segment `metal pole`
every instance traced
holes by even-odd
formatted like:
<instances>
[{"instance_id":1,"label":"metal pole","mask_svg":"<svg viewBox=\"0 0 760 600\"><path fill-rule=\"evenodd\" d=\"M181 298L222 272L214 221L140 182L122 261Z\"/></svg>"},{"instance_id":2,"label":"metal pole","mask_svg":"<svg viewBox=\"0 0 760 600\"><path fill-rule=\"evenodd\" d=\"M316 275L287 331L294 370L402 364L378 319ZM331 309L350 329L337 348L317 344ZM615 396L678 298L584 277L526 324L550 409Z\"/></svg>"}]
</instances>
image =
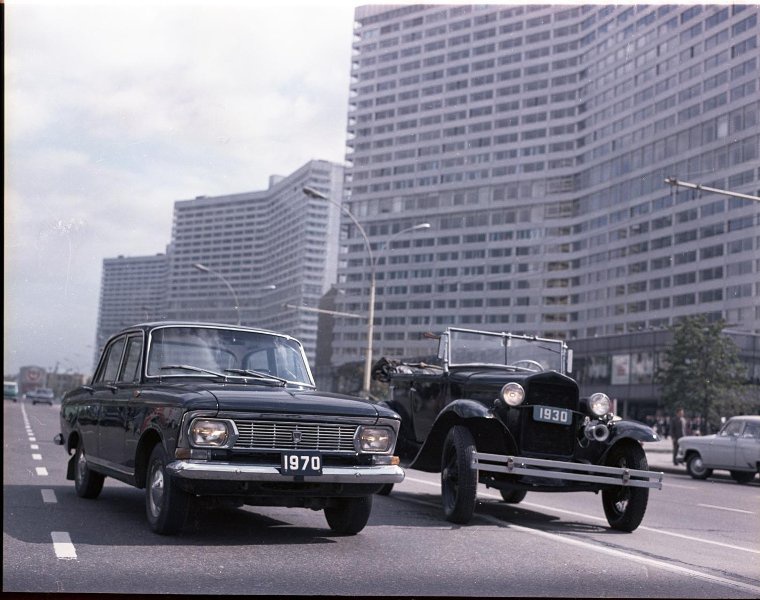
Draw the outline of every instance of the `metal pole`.
<instances>
[{"instance_id":1,"label":"metal pole","mask_svg":"<svg viewBox=\"0 0 760 600\"><path fill-rule=\"evenodd\" d=\"M760 197L752 195L724 190L687 182L681 181L673 177L669 177L664 180L666 184L673 186L679 186L706 192L711 193L716 193L749 200L760 201Z\"/></svg>"}]
</instances>

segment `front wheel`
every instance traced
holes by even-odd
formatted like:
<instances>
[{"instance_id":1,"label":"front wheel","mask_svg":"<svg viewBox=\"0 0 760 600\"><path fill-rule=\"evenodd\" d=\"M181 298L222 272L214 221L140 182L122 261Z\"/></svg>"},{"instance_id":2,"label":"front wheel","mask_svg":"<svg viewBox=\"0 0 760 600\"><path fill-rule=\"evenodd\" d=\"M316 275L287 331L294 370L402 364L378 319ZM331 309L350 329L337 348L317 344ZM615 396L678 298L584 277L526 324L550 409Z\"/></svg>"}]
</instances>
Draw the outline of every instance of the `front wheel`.
<instances>
[{"instance_id":1,"label":"front wheel","mask_svg":"<svg viewBox=\"0 0 760 600\"><path fill-rule=\"evenodd\" d=\"M478 476L477 470L472 467L473 452L477 449L471 432L465 426L455 426L448 433L443 446L441 469L441 489L444 514L446 520L459 524L465 524L471 520L475 508Z\"/></svg>"},{"instance_id":2,"label":"front wheel","mask_svg":"<svg viewBox=\"0 0 760 600\"><path fill-rule=\"evenodd\" d=\"M740 471L732 470L730 473L731 477L738 483L742 484L749 483L755 477L755 473L753 472Z\"/></svg>"},{"instance_id":3,"label":"front wheel","mask_svg":"<svg viewBox=\"0 0 760 600\"><path fill-rule=\"evenodd\" d=\"M80 442L77 448L75 456L75 468L74 475L75 489L78 496L83 498L92 499L96 498L102 490L104 483L105 476L92 470L88 466L83 444Z\"/></svg>"},{"instance_id":4,"label":"front wheel","mask_svg":"<svg viewBox=\"0 0 760 600\"><path fill-rule=\"evenodd\" d=\"M628 532L632 532L640 525L645 513L648 501L649 489L626 486L620 486L611 489L602 491L602 500L604 512L609 524L612 529ZM644 449L638 444L627 444L613 448L607 461L609 466L620 467L635 470L649 470Z\"/></svg>"},{"instance_id":5,"label":"front wheel","mask_svg":"<svg viewBox=\"0 0 760 600\"><path fill-rule=\"evenodd\" d=\"M694 453L687 459L686 470L693 479L704 480L712 474L712 469L706 468L700 454Z\"/></svg>"},{"instance_id":6,"label":"front wheel","mask_svg":"<svg viewBox=\"0 0 760 600\"><path fill-rule=\"evenodd\" d=\"M169 535L177 533L183 526L188 513L191 496L176 487L165 467L168 462L166 452L160 443L154 447L149 459L145 495L147 521L152 529L156 534Z\"/></svg>"},{"instance_id":7,"label":"front wheel","mask_svg":"<svg viewBox=\"0 0 760 600\"><path fill-rule=\"evenodd\" d=\"M372 496L355 498L344 498L336 499L332 506L325 507L324 511L326 520L331 530L340 535L354 535L360 532L366 525L370 517L372 506Z\"/></svg>"}]
</instances>

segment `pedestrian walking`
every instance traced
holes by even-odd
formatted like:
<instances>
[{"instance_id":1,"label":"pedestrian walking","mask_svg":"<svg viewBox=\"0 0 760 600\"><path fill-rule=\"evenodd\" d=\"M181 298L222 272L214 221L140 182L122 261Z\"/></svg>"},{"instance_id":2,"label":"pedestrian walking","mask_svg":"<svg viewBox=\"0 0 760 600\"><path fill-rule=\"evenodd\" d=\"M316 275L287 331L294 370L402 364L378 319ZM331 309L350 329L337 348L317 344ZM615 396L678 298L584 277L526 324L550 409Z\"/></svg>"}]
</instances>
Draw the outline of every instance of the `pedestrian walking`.
<instances>
[{"instance_id":1,"label":"pedestrian walking","mask_svg":"<svg viewBox=\"0 0 760 600\"><path fill-rule=\"evenodd\" d=\"M678 439L688 434L688 429L687 422L684 416L684 409L681 407L676 407L675 416L670 421L670 435L672 439L673 447L673 464L678 465L676 459L678 448Z\"/></svg>"}]
</instances>

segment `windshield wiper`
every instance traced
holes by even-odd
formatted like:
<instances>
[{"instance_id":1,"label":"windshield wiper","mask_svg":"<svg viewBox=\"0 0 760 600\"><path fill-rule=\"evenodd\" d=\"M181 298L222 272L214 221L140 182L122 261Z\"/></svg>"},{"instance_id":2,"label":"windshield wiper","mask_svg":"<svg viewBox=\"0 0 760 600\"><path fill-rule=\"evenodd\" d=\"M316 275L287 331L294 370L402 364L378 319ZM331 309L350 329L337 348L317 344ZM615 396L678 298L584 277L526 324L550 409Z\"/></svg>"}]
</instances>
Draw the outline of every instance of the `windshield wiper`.
<instances>
[{"instance_id":1,"label":"windshield wiper","mask_svg":"<svg viewBox=\"0 0 760 600\"><path fill-rule=\"evenodd\" d=\"M288 382L288 380L272 375L248 369L225 369L225 372L231 373L244 376L249 376L261 380L275 382L285 386Z\"/></svg>"},{"instance_id":2,"label":"windshield wiper","mask_svg":"<svg viewBox=\"0 0 760 600\"><path fill-rule=\"evenodd\" d=\"M177 364L179 365L169 365L161 366L160 370L178 369L191 371L195 372L202 373L216 377L222 378L226 380L227 376L222 373L190 365Z\"/></svg>"}]
</instances>

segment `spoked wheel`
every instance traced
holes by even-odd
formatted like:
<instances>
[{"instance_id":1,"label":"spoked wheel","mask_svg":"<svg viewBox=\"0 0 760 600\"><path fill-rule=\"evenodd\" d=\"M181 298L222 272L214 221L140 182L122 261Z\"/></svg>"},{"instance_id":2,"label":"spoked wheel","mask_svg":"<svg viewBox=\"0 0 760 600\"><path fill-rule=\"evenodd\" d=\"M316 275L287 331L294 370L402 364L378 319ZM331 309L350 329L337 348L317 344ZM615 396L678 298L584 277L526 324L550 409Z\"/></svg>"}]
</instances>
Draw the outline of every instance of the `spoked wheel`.
<instances>
[{"instance_id":1,"label":"spoked wheel","mask_svg":"<svg viewBox=\"0 0 760 600\"><path fill-rule=\"evenodd\" d=\"M96 498L102 490L104 483L105 476L93 471L89 468L84 450L83 443L80 441L76 451L75 460L75 468L74 473L75 489L78 496L83 498L92 499Z\"/></svg>"},{"instance_id":2,"label":"spoked wheel","mask_svg":"<svg viewBox=\"0 0 760 600\"><path fill-rule=\"evenodd\" d=\"M519 503L526 497L527 491L525 490L500 490L500 493L504 502L506 503L515 504Z\"/></svg>"},{"instance_id":3,"label":"spoked wheel","mask_svg":"<svg viewBox=\"0 0 760 600\"><path fill-rule=\"evenodd\" d=\"M605 515L611 528L627 532L632 532L640 525L645 513L648 501L649 489L636 487L621 486L602 491L602 499ZM608 459L608 465L636 470L648 470L648 465L644 451L639 444L625 444L612 449Z\"/></svg>"},{"instance_id":4,"label":"spoked wheel","mask_svg":"<svg viewBox=\"0 0 760 600\"><path fill-rule=\"evenodd\" d=\"M444 443L442 455L441 474L441 488L443 508L446 520L459 524L466 524L472 517L475 507L477 487L477 470L472 467L472 455L476 448L473 436L465 426L455 426L449 432Z\"/></svg>"},{"instance_id":5,"label":"spoked wheel","mask_svg":"<svg viewBox=\"0 0 760 600\"><path fill-rule=\"evenodd\" d=\"M692 453L688 459L686 467L687 471L692 478L700 480L704 480L712 474L712 469L706 468L700 454Z\"/></svg>"},{"instance_id":6,"label":"spoked wheel","mask_svg":"<svg viewBox=\"0 0 760 600\"><path fill-rule=\"evenodd\" d=\"M167 455L160 442L154 448L149 459L145 498L147 519L152 530L158 534L169 535L177 533L184 525L188 512L190 501L190 495L175 487L174 483L166 470L167 460Z\"/></svg>"},{"instance_id":7,"label":"spoked wheel","mask_svg":"<svg viewBox=\"0 0 760 600\"><path fill-rule=\"evenodd\" d=\"M360 532L366 525L370 516L372 507L372 496L355 498L341 498L336 500L334 506L329 506L324 509L325 517L330 528L336 533L342 535L354 535Z\"/></svg>"}]
</instances>

